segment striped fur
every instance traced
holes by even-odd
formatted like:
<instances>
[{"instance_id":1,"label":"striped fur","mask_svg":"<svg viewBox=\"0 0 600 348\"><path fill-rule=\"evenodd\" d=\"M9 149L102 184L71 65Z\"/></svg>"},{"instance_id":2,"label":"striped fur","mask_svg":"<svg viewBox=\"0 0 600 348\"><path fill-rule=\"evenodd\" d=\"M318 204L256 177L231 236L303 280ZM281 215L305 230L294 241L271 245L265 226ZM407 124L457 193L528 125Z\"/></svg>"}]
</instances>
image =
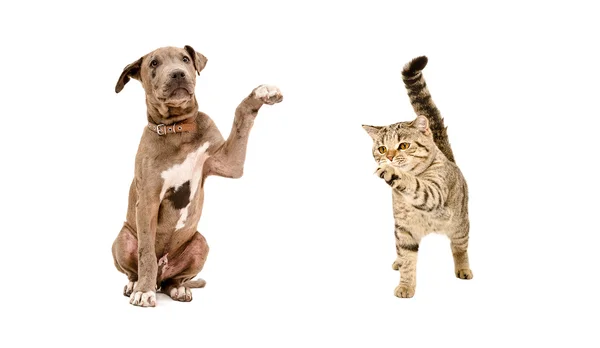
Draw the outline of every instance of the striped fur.
<instances>
[{"instance_id":1,"label":"striped fur","mask_svg":"<svg viewBox=\"0 0 600 348\"><path fill-rule=\"evenodd\" d=\"M412 60L403 67L402 76L412 106L417 115L423 115L428 118L435 142L437 146L442 152L451 162L455 162L453 153L449 141L447 133L447 127L444 126L444 122L439 110L433 101L425 80L423 76L422 71L428 63L428 58L425 56L420 56Z\"/></svg>"},{"instance_id":2,"label":"striped fur","mask_svg":"<svg viewBox=\"0 0 600 348\"><path fill-rule=\"evenodd\" d=\"M400 283L394 292L396 296L405 298L414 296L416 285L416 262L421 238L432 232L445 234L450 238L455 267L455 275L462 279L472 279L467 252L469 233L468 202L468 190L466 182L460 170L454 162L443 121L433 103L420 72L427 62L426 57L418 57L405 66L403 76L406 84L415 87L416 94L410 98L418 115L413 122L401 122L386 126L362 126L373 139L373 155L378 165L376 173L392 188L397 258L392 265L393 269L400 271L401 276Z\"/></svg>"}]
</instances>

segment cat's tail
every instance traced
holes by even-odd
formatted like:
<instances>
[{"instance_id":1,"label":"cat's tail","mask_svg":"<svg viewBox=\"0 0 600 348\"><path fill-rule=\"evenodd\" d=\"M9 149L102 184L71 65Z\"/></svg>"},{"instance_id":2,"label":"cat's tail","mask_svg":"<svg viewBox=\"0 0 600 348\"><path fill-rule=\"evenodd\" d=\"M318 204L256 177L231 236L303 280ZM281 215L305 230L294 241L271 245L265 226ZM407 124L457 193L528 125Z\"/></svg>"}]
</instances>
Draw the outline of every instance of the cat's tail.
<instances>
[{"instance_id":1,"label":"cat's tail","mask_svg":"<svg viewBox=\"0 0 600 348\"><path fill-rule=\"evenodd\" d=\"M423 76L422 71L428 63L428 59L425 55L413 59L404 66L402 73L402 78L408 93L411 103L416 114L426 116L429 121L429 125L432 132L435 143L441 151L450 161L455 162L452 150L448 139L447 130L445 126L439 110L434 103Z\"/></svg>"}]
</instances>

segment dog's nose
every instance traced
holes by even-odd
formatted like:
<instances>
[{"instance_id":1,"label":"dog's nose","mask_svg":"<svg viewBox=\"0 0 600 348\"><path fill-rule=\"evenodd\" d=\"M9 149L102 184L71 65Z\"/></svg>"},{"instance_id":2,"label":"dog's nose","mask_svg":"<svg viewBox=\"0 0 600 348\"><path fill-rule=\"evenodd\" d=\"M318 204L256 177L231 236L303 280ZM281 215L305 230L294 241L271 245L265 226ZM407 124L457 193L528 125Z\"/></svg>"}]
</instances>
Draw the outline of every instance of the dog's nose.
<instances>
[{"instance_id":1,"label":"dog's nose","mask_svg":"<svg viewBox=\"0 0 600 348\"><path fill-rule=\"evenodd\" d=\"M170 73L170 77L173 79L182 79L186 76L184 71L182 70L175 70Z\"/></svg>"}]
</instances>

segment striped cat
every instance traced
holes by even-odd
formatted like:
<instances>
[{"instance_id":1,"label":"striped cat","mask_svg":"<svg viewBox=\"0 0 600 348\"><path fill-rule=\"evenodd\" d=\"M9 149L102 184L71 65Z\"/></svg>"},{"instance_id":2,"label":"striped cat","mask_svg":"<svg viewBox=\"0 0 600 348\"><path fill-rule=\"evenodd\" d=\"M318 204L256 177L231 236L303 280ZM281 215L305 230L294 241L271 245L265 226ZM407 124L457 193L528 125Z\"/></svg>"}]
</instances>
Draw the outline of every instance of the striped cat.
<instances>
[{"instance_id":1,"label":"striped cat","mask_svg":"<svg viewBox=\"0 0 600 348\"><path fill-rule=\"evenodd\" d=\"M403 67L402 76L413 108L418 116L413 122L401 122L386 126L362 126L373 139L373 155L378 165L377 173L392 189L397 257L392 266L394 270L400 270L401 278L395 293L396 297L407 298L413 297L416 285L416 267L417 255L421 238L430 233L435 232L443 233L450 238L455 268L455 275L461 279L471 279L473 275L470 269L467 252L469 232L468 203L468 191L466 182L454 159L442 118L430 95L421 72L428 62L427 57L423 56L414 59Z\"/></svg>"}]
</instances>

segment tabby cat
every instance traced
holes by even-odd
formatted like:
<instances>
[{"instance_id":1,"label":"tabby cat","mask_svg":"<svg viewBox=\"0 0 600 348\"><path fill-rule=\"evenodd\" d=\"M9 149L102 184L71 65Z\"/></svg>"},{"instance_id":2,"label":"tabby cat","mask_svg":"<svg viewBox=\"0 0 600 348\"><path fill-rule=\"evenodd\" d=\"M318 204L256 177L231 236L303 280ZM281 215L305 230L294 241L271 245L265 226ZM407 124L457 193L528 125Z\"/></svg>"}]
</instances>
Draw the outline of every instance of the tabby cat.
<instances>
[{"instance_id":1,"label":"tabby cat","mask_svg":"<svg viewBox=\"0 0 600 348\"><path fill-rule=\"evenodd\" d=\"M450 237L456 277L463 279L471 279L473 275L470 269L467 252L469 232L468 203L468 191L466 182L454 159L443 120L428 91L422 72L428 61L427 57L423 56L414 59L404 66L402 76L413 108L418 116L413 122L401 122L386 126L363 126L373 140L373 155L378 165L376 174L392 187L397 257L392 266L394 270L399 270L401 275L400 283L395 290L395 296L402 298L410 298L414 296L416 285L416 263L420 240L426 235L433 232L442 233Z\"/></svg>"}]
</instances>

